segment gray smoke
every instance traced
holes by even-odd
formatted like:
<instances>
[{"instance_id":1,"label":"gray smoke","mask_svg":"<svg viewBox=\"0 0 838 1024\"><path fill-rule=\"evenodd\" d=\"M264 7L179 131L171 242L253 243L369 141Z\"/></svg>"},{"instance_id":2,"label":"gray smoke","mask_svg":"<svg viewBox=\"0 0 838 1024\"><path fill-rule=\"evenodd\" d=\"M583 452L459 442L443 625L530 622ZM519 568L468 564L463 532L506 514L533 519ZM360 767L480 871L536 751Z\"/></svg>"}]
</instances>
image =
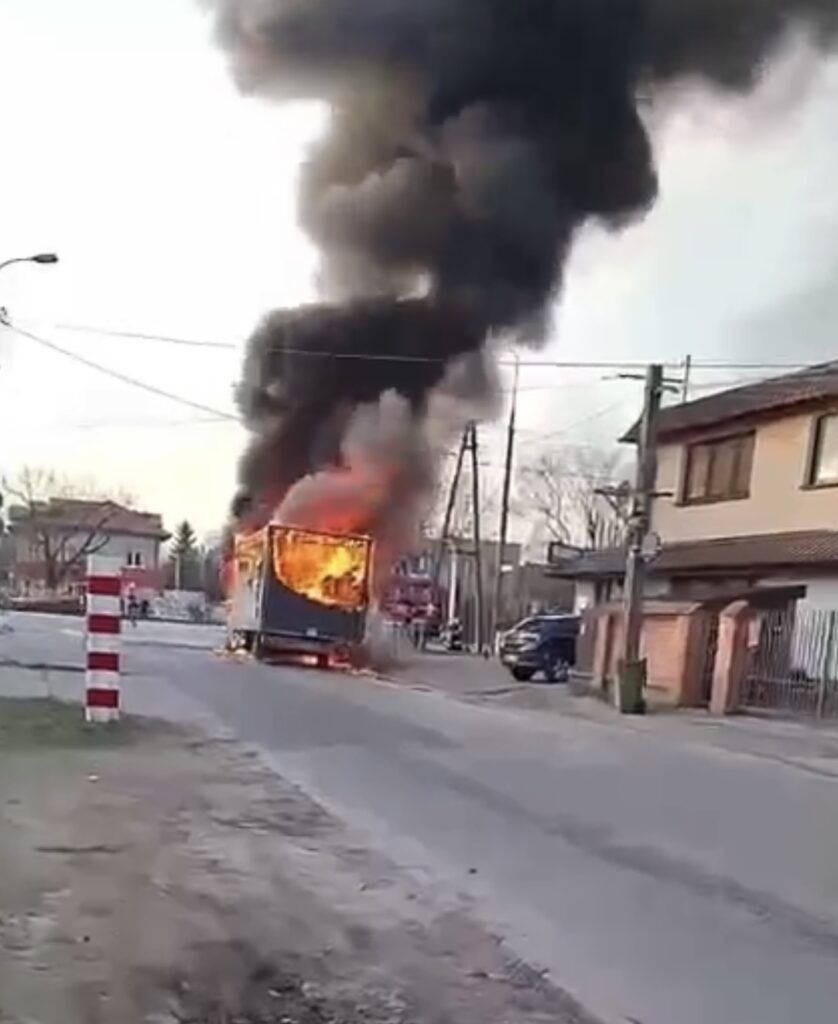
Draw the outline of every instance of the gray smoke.
<instances>
[{"instance_id":1,"label":"gray smoke","mask_svg":"<svg viewBox=\"0 0 838 1024\"><path fill-rule=\"evenodd\" d=\"M414 429L425 430L428 395L442 378L447 360L480 349L493 331L536 332L561 282L564 261L577 229L592 218L616 228L644 212L656 198L657 183L651 145L638 109L687 78L731 91L749 91L792 31L806 31L815 48L831 46L838 33L838 0L209 0L241 88L281 99L320 98L331 106L330 128L306 164L301 193L301 220L322 253L324 290L335 305L272 314L250 342L241 403L254 440L241 465L242 490L234 511L264 518L300 479L316 471L345 467L344 440L357 409L390 392L404 396Z\"/></svg>"}]
</instances>

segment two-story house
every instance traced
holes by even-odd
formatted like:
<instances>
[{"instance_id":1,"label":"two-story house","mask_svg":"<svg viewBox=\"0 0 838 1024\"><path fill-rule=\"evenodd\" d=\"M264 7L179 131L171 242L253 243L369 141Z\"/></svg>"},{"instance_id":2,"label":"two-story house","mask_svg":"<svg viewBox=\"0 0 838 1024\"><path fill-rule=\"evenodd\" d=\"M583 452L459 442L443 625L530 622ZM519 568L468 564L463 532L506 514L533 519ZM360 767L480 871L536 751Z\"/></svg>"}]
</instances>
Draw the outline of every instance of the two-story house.
<instances>
[{"instance_id":1,"label":"two-story house","mask_svg":"<svg viewBox=\"0 0 838 1024\"><path fill-rule=\"evenodd\" d=\"M46 592L72 594L83 590L87 555L96 554L119 560L123 567L122 575L126 585L133 584L139 597L150 598L164 588L165 570L161 565L161 546L169 537L158 514L138 511L112 501L52 498L47 501L11 506L9 510L9 581L14 594L35 595Z\"/></svg>"},{"instance_id":2,"label":"two-story house","mask_svg":"<svg viewBox=\"0 0 838 1024\"><path fill-rule=\"evenodd\" d=\"M804 601L812 606L838 609L838 362L833 362L664 409L658 420L656 496L652 508L651 529L661 540L660 552L650 562L646 592L649 598L701 599L770 586L797 585L805 588ZM626 557L623 550L584 553L556 567L555 574L575 580L577 609L620 597ZM622 440L634 443L637 435L633 427Z\"/></svg>"}]
</instances>

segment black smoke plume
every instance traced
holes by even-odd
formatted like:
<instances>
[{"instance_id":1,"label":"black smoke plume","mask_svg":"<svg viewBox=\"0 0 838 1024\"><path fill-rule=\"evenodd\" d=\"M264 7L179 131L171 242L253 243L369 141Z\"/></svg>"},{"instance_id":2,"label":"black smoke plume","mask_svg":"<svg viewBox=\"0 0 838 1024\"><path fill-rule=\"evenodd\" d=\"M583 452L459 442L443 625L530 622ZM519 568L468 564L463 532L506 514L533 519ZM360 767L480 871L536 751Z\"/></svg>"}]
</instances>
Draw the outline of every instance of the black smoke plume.
<instances>
[{"instance_id":1,"label":"black smoke plume","mask_svg":"<svg viewBox=\"0 0 838 1024\"><path fill-rule=\"evenodd\" d=\"M479 348L484 336L459 308L437 301L410 299L400 301L370 299L339 306L309 306L271 312L249 340L238 397L244 421L253 439L241 462L241 476L247 490L247 506L234 510L240 515L247 511L259 522L270 516L296 481L324 467L341 465L343 441L357 407L375 403L388 390L401 394L417 422L424 418L429 392L443 380L449 360ZM474 382L478 391L486 389L486 380L478 365Z\"/></svg>"},{"instance_id":2,"label":"black smoke plume","mask_svg":"<svg viewBox=\"0 0 838 1024\"><path fill-rule=\"evenodd\" d=\"M319 98L330 104L330 127L306 164L301 193L301 221L321 250L323 291L333 305L272 313L251 339L240 403L254 439L241 464L241 491L234 511L262 519L303 475L343 463L342 443L356 409L391 390L405 397L418 430L426 414L426 395L441 381L446 362L481 347L493 331L536 332L561 282L564 261L577 229L592 218L616 228L645 211L655 200L657 184L651 146L640 112L642 103L688 79L743 93L752 87L793 30L808 33L814 49L832 44L838 30L838 0L207 0L216 12L218 36L229 52L241 88L282 99ZM353 354L395 359L341 358Z\"/></svg>"}]
</instances>

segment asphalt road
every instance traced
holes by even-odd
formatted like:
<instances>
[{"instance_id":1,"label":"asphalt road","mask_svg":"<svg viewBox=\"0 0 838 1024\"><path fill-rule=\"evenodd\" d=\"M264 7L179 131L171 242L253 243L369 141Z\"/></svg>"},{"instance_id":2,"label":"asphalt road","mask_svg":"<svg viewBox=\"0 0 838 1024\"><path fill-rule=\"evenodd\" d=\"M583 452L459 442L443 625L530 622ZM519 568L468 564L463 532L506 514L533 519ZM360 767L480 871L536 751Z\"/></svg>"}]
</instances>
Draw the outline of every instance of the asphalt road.
<instances>
[{"instance_id":1,"label":"asphalt road","mask_svg":"<svg viewBox=\"0 0 838 1024\"><path fill-rule=\"evenodd\" d=\"M465 901L518 951L605 1020L665 1024L790 1024L835 1024L838 1008L838 778L774 760L637 733L615 725L465 704L437 692L422 692L357 677L237 663L213 655L221 631L198 627L143 625L126 635L124 691L127 708L174 717L202 718L262 747L279 770L369 837L369 841L445 898ZM0 634L0 662L81 663L80 621L14 615L11 633ZM43 686L43 671L22 684L19 670L0 670L1 686ZM80 677L67 675L61 687L80 689Z\"/></svg>"}]
</instances>

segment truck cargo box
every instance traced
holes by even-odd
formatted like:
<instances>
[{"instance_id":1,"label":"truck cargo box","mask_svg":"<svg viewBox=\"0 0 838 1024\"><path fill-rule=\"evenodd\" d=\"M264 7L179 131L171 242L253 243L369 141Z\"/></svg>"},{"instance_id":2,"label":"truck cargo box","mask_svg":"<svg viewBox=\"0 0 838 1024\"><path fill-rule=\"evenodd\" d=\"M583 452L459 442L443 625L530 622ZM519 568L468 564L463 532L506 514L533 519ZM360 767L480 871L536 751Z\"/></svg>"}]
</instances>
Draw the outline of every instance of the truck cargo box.
<instances>
[{"instance_id":1,"label":"truck cargo box","mask_svg":"<svg viewBox=\"0 0 838 1024\"><path fill-rule=\"evenodd\" d=\"M336 651L345 650L361 643L364 639L369 601L372 542L368 537L332 534L273 524L257 532L236 537L231 593L230 628L257 652L269 648L281 651L308 653L327 658Z\"/></svg>"}]
</instances>

